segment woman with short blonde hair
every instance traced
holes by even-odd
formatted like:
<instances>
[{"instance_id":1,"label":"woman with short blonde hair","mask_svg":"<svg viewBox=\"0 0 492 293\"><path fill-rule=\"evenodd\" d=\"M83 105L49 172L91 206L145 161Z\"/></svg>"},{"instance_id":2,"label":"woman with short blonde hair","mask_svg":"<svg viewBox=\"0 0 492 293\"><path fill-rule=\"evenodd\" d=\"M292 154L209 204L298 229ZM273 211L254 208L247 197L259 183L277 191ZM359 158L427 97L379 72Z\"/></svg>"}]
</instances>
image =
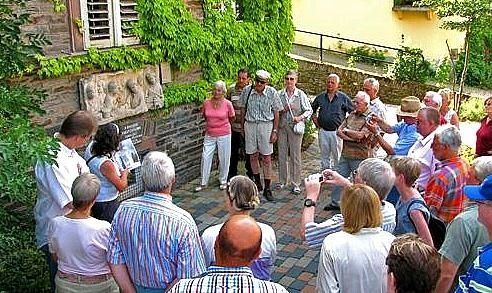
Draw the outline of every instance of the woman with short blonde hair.
<instances>
[{"instance_id":1,"label":"woman with short blonde hair","mask_svg":"<svg viewBox=\"0 0 492 293\"><path fill-rule=\"evenodd\" d=\"M354 184L344 190L341 200L341 210L344 220L343 230L329 235L325 238L320 254L317 282L317 292L386 292L386 277L387 271L385 260L394 237L392 234L382 230L381 202L375 191L369 186L362 184Z\"/></svg>"}]
</instances>

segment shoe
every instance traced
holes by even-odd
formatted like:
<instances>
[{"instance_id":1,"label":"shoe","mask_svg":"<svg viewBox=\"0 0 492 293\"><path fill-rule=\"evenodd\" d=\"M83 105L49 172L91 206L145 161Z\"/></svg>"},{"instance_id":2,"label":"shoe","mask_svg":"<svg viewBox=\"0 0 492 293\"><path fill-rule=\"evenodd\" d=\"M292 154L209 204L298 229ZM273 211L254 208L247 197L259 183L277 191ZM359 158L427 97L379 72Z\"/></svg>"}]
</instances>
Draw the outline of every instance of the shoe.
<instances>
[{"instance_id":1,"label":"shoe","mask_svg":"<svg viewBox=\"0 0 492 293\"><path fill-rule=\"evenodd\" d=\"M206 186L204 185L200 185L196 187L195 187L194 191L197 192L199 192L203 190Z\"/></svg>"},{"instance_id":2,"label":"shoe","mask_svg":"<svg viewBox=\"0 0 492 293\"><path fill-rule=\"evenodd\" d=\"M325 211L340 211L340 207L332 203L331 203L326 206L324 208Z\"/></svg>"},{"instance_id":3,"label":"shoe","mask_svg":"<svg viewBox=\"0 0 492 293\"><path fill-rule=\"evenodd\" d=\"M292 189L292 193L296 195L302 194L301 193L301 189L297 186L296 186Z\"/></svg>"},{"instance_id":4,"label":"shoe","mask_svg":"<svg viewBox=\"0 0 492 293\"><path fill-rule=\"evenodd\" d=\"M227 188L227 184L225 183L221 184L220 183L219 189L221 190L225 190Z\"/></svg>"},{"instance_id":5,"label":"shoe","mask_svg":"<svg viewBox=\"0 0 492 293\"><path fill-rule=\"evenodd\" d=\"M285 184L283 184L279 182L280 183L276 183L274 189L275 190L280 190L284 188L285 186Z\"/></svg>"},{"instance_id":6,"label":"shoe","mask_svg":"<svg viewBox=\"0 0 492 293\"><path fill-rule=\"evenodd\" d=\"M265 188L263 192L263 196L269 201L274 201L274 196L273 198L272 191L269 189Z\"/></svg>"}]
</instances>

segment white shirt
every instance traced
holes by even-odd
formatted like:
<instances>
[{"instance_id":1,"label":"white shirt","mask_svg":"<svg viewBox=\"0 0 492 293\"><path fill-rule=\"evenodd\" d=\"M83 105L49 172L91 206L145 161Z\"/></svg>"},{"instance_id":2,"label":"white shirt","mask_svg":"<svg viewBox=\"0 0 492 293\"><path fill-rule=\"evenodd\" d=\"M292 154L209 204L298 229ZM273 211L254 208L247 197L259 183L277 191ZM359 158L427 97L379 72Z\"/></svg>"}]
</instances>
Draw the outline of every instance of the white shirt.
<instances>
[{"instance_id":1,"label":"white shirt","mask_svg":"<svg viewBox=\"0 0 492 293\"><path fill-rule=\"evenodd\" d=\"M413 146L409 149L408 156L415 159L419 160L421 163L421 173L419 177L416 181L417 185L421 187L419 188L425 189L431 174L433 174L436 168L436 164L439 162L434 156L431 146L435 135L435 130L426 137L418 139Z\"/></svg>"},{"instance_id":2,"label":"white shirt","mask_svg":"<svg viewBox=\"0 0 492 293\"><path fill-rule=\"evenodd\" d=\"M276 238L274 230L270 226L263 223L258 223L262 231L261 253L258 259L254 260L251 266L251 268L255 277L264 280L270 280L277 252L276 247ZM213 226L206 229L201 236L205 253L206 265L209 266L215 262L215 254L214 247L215 241L223 224L220 224Z\"/></svg>"},{"instance_id":3,"label":"white shirt","mask_svg":"<svg viewBox=\"0 0 492 293\"><path fill-rule=\"evenodd\" d=\"M327 236L324 241L320 254L320 260L318 269L317 284L317 292L357 292L386 293L386 289L387 267L385 263L391 244L395 237L391 234L379 228L363 228L359 233L352 234L342 231Z\"/></svg>"},{"instance_id":4,"label":"white shirt","mask_svg":"<svg viewBox=\"0 0 492 293\"><path fill-rule=\"evenodd\" d=\"M382 201L381 211L382 215L382 229L392 234L396 226L396 210L393 204L389 202L385 201Z\"/></svg>"},{"instance_id":5,"label":"white shirt","mask_svg":"<svg viewBox=\"0 0 492 293\"><path fill-rule=\"evenodd\" d=\"M59 141L60 150L58 152L55 160L57 164L49 165L45 163L37 162L35 168L35 173L38 193L37 200L34 210L34 216L36 223L36 237L38 248L48 243L47 236L47 231L49 220L67 213L70 211L62 209L72 201L71 189L73 181L81 174L90 172L84 159L78 155L76 151L68 148Z\"/></svg>"},{"instance_id":6,"label":"white shirt","mask_svg":"<svg viewBox=\"0 0 492 293\"><path fill-rule=\"evenodd\" d=\"M72 219L64 216L54 218L50 221L48 231L48 240L50 252L56 254L58 259L58 270L65 273L78 274L90 276L105 274L110 273L110 269L106 259L107 250L111 225L110 223L90 217L86 219Z\"/></svg>"},{"instance_id":7,"label":"white shirt","mask_svg":"<svg viewBox=\"0 0 492 293\"><path fill-rule=\"evenodd\" d=\"M385 121L386 121L386 114L387 110L386 107L379 97L374 98L376 99L371 100L368 106L369 110L374 113L376 114Z\"/></svg>"}]
</instances>

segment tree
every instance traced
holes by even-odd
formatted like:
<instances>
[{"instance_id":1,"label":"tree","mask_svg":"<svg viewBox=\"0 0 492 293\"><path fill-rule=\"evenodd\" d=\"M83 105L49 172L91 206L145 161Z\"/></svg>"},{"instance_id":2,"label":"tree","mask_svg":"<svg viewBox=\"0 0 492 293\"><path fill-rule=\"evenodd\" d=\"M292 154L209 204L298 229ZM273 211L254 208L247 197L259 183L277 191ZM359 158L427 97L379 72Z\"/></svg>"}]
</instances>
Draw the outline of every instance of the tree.
<instances>
[{"instance_id":1,"label":"tree","mask_svg":"<svg viewBox=\"0 0 492 293\"><path fill-rule=\"evenodd\" d=\"M455 109L459 112L461 104L461 100L469 62L470 39L488 26L489 26L492 21L492 0L422 0L416 3L416 5L421 6L429 6L443 22L441 26L442 28L447 29L457 30L465 33L464 46L464 61L463 68L461 75L458 95L455 99Z\"/></svg>"}]
</instances>

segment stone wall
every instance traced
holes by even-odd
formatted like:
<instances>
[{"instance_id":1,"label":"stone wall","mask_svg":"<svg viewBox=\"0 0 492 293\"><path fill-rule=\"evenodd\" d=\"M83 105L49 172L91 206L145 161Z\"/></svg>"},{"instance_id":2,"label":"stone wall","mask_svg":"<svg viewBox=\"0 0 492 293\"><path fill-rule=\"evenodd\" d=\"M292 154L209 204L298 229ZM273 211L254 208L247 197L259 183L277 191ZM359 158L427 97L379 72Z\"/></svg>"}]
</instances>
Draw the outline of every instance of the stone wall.
<instances>
[{"instance_id":1,"label":"stone wall","mask_svg":"<svg viewBox=\"0 0 492 293\"><path fill-rule=\"evenodd\" d=\"M401 98L412 95L420 98L424 96L425 92L430 91L436 91L440 89L436 86L414 82L404 82L393 80L389 78L369 72L356 69L326 64L299 58L297 60L299 67L299 78L298 87L304 90L307 94L316 95L326 90L326 78L331 72L340 76L340 89L350 96L355 96L356 92L363 89L363 80L369 77L375 77L380 83L380 87L379 94L383 103L399 105Z\"/></svg>"}]
</instances>

